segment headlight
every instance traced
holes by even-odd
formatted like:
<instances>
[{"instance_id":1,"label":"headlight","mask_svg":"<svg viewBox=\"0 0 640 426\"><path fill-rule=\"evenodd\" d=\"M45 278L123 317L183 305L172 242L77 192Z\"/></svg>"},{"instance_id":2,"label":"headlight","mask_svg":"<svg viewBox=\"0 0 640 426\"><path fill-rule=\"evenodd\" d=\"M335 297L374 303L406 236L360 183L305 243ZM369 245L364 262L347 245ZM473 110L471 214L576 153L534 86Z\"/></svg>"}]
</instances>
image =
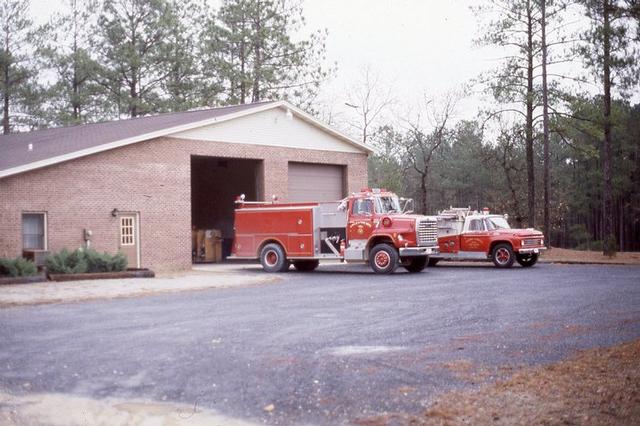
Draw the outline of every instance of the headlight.
<instances>
[{"instance_id":1,"label":"headlight","mask_svg":"<svg viewBox=\"0 0 640 426\"><path fill-rule=\"evenodd\" d=\"M399 242L400 241L403 241L404 239L404 238L400 233L397 238Z\"/></svg>"}]
</instances>

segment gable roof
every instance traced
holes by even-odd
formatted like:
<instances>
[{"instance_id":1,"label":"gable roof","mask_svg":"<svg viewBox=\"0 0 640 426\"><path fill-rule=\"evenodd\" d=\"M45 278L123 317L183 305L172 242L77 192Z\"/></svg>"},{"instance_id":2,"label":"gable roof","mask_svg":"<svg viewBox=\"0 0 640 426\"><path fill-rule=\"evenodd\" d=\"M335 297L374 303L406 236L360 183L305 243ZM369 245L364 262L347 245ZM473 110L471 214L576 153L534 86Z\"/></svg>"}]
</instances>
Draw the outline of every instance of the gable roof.
<instances>
[{"instance_id":1,"label":"gable roof","mask_svg":"<svg viewBox=\"0 0 640 426\"><path fill-rule=\"evenodd\" d=\"M283 108L310 124L315 126L337 138L360 149L366 153L371 153L372 149L325 125L307 113L284 101L269 101L249 104L173 113L168 113L129 119L39 130L30 132L12 134L0 136L0 178L9 176L139 142L229 120L275 108Z\"/></svg>"}]
</instances>

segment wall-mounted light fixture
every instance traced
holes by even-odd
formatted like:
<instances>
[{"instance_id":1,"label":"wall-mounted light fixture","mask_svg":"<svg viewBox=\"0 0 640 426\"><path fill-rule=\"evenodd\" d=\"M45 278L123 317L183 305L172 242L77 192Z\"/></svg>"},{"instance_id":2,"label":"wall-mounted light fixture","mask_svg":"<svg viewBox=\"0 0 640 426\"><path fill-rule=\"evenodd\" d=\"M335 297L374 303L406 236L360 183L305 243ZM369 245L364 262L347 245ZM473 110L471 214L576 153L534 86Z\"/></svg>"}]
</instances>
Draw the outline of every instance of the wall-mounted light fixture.
<instances>
[{"instance_id":1,"label":"wall-mounted light fixture","mask_svg":"<svg viewBox=\"0 0 640 426\"><path fill-rule=\"evenodd\" d=\"M119 212L117 208L115 208L111 211L111 215L114 217L116 217L118 215L118 211Z\"/></svg>"}]
</instances>

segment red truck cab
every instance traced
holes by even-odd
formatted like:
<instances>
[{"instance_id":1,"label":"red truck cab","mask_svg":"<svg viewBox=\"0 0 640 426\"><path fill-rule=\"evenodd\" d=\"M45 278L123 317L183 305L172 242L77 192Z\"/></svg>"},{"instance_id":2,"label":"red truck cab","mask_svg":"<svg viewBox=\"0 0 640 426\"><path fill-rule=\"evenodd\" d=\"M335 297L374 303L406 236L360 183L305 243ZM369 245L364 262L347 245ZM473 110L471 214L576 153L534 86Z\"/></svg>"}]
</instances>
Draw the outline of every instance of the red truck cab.
<instances>
[{"instance_id":1,"label":"red truck cab","mask_svg":"<svg viewBox=\"0 0 640 426\"><path fill-rule=\"evenodd\" d=\"M264 269L270 272L286 271L291 263L299 270L307 271L315 269L321 260L337 259L347 262L367 262L376 273L393 273L400 264L410 272L419 272L427 265L428 256L437 252L437 218L410 214L402 208L396 195L388 191L367 188L340 201L299 203L249 202L239 199L235 213L235 235L231 258L259 259Z\"/></svg>"},{"instance_id":2,"label":"red truck cab","mask_svg":"<svg viewBox=\"0 0 640 426\"><path fill-rule=\"evenodd\" d=\"M545 249L543 233L534 229L515 229L511 228L505 215L490 214L487 208L481 212L473 211L467 208L454 208L438 213L438 232L439 254L430 258L429 265L434 266L441 260L491 260L497 268L510 268L516 260L523 267L533 266L537 261L540 253Z\"/></svg>"}]
</instances>

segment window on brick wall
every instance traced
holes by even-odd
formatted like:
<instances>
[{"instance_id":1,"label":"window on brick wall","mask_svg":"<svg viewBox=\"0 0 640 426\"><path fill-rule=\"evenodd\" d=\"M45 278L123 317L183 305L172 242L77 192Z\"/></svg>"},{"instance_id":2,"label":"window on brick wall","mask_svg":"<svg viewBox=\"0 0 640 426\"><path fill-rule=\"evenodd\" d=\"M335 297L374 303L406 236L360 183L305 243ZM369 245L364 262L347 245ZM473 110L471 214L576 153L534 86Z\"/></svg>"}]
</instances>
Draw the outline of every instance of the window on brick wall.
<instances>
[{"instance_id":1,"label":"window on brick wall","mask_svg":"<svg viewBox=\"0 0 640 426\"><path fill-rule=\"evenodd\" d=\"M134 217L128 216L124 216L120 218L121 232L121 246L133 245L135 244L134 223Z\"/></svg>"},{"instance_id":2,"label":"window on brick wall","mask_svg":"<svg viewBox=\"0 0 640 426\"><path fill-rule=\"evenodd\" d=\"M22 213L22 228L23 250L46 250L46 213Z\"/></svg>"}]
</instances>

